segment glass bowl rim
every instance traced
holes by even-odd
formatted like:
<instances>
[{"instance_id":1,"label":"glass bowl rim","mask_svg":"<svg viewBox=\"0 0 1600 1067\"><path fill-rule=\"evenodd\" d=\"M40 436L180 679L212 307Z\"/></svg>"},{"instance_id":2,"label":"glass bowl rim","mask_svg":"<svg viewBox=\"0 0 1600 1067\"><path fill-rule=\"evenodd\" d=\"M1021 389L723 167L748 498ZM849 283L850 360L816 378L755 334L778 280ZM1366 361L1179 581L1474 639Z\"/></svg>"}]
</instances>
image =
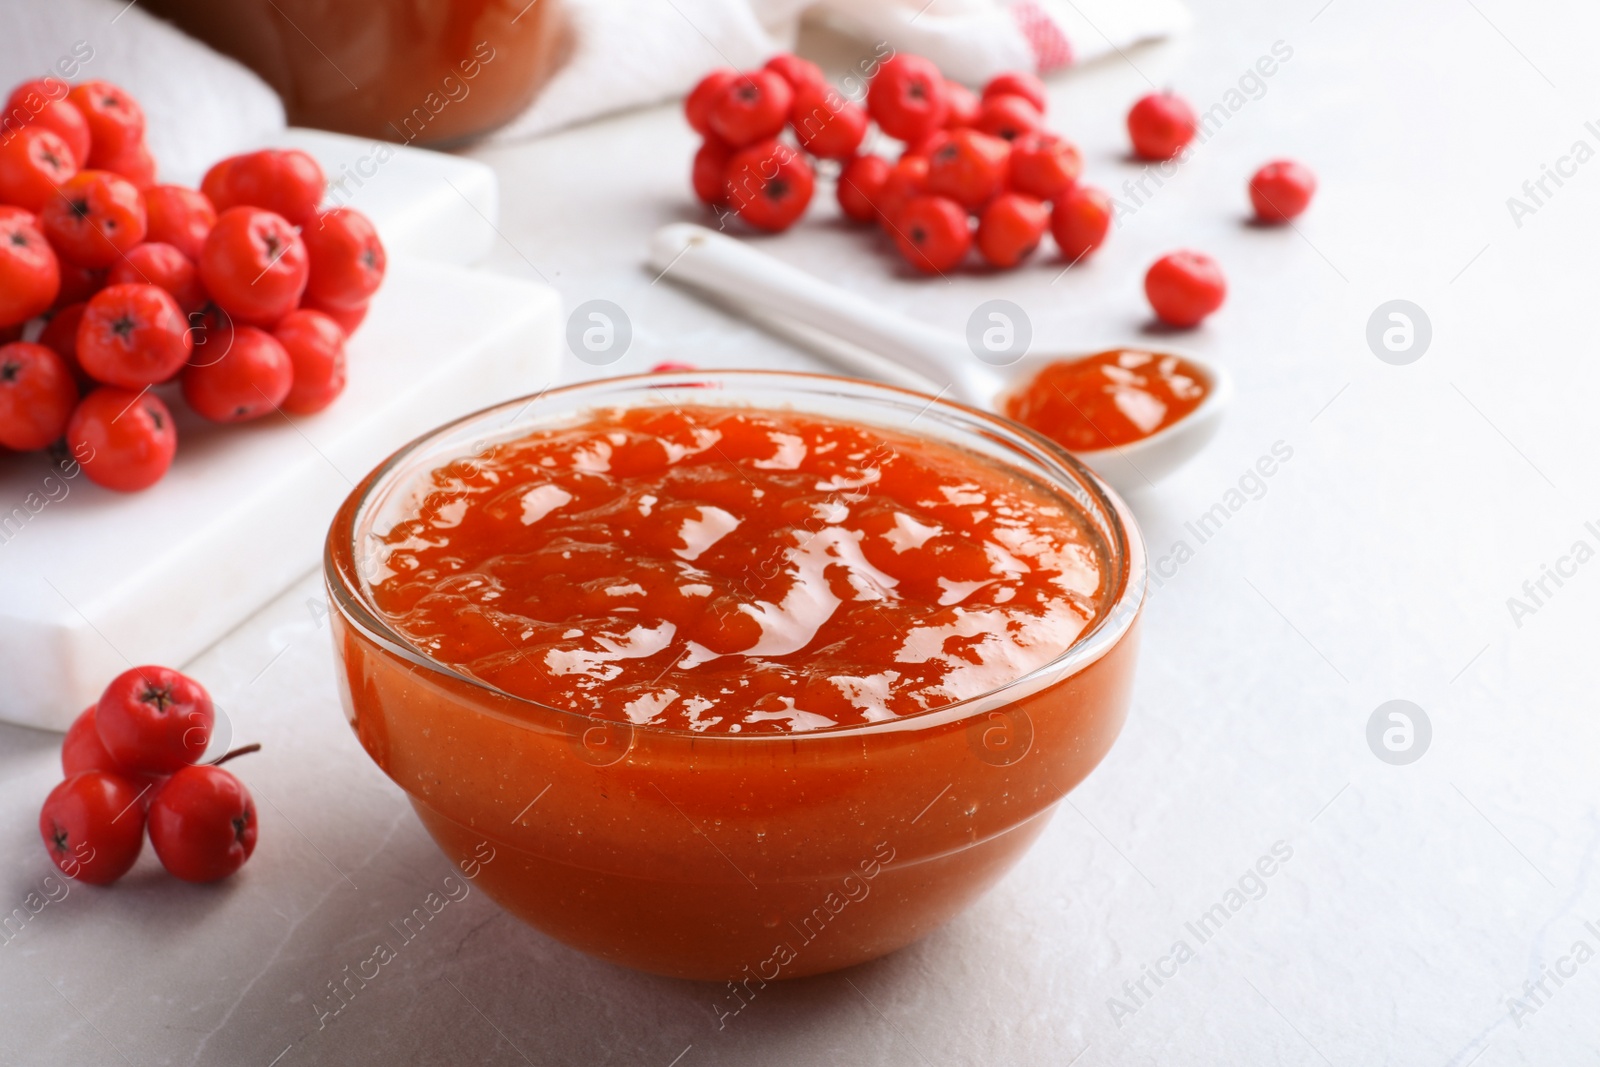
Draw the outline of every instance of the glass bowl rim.
<instances>
[{"instance_id":1,"label":"glass bowl rim","mask_svg":"<svg viewBox=\"0 0 1600 1067\"><path fill-rule=\"evenodd\" d=\"M358 482L338 508L330 525L323 553L323 576L333 610L370 642L408 662L502 701L571 723L580 732L598 726L646 736L676 737L700 744L723 741L733 743L786 742L922 729L957 721L1013 702L999 700L1013 690L1026 697L1046 677L1052 685L1079 673L1109 653L1130 632L1147 596L1148 573L1142 536L1130 508L1115 491L1078 458L1044 435L993 412L886 383L818 372L740 369L710 369L681 372L643 373L577 382L495 403L435 426L398 447ZM341 566L340 550L354 563L358 519L391 476L411 455L469 424L555 396L580 400L583 394L615 392L630 387L700 387L771 379L793 387L796 395L819 394L804 385L868 391L857 400L889 399L914 400L926 411L938 408L982 425L1010 449L1060 481L1059 471L1085 491L1103 515L1112 537L1105 538L1109 564L1119 582L1095 621L1057 656L1026 673L982 693L916 713L872 722L779 733L715 733L600 718L519 696L427 656L385 622L362 588L360 577ZM606 406L602 403L587 407L574 402L573 414ZM927 434L959 449L961 442Z\"/></svg>"}]
</instances>

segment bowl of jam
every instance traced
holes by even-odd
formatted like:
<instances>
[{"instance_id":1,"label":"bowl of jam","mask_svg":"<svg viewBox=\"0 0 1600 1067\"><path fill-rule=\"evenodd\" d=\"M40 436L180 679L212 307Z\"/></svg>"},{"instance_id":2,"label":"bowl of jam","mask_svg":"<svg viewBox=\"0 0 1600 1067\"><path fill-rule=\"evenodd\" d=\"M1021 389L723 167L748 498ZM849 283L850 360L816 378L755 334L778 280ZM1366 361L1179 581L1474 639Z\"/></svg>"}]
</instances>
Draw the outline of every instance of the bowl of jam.
<instances>
[{"instance_id":1,"label":"bowl of jam","mask_svg":"<svg viewBox=\"0 0 1600 1067\"><path fill-rule=\"evenodd\" d=\"M563 943L619 964L683 978L764 982L834 970L886 954L940 927L996 882L1040 833L1056 805L1107 753L1127 715L1146 577L1143 545L1126 505L1062 448L995 415L892 387L822 375L732 371L624 377L562 388L479 412L411 441L365 478L334 517L324 559L344 710L364 750L405 793L444 854L477 870L477 884L507 910Z\"/></svg>"}]
</instances>

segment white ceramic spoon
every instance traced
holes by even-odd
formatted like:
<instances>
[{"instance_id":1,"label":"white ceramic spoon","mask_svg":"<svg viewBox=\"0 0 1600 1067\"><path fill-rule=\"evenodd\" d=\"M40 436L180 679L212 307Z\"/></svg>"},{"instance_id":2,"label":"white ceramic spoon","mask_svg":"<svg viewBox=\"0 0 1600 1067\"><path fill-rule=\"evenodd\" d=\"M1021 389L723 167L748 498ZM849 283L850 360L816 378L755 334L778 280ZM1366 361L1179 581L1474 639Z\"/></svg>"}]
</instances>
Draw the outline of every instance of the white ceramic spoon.
<instances>
[{"instance_id":1,"label":"white ceramic spoon","mask_svg":"<svg viewBox=\"0 0 1600 1067\"><path fill-rule=\"evenodd\" d=\"M760 326L798 343L852 373L924 389L986 410L1003 411L1006 392L1029 379L1047 363L1078 358L1116 346L1105 345L1087 352L1030 355L1023 364L999 368L977 359L965 340L887 310L861 295L833 286L734 239L694 224L675 222L657 231L650 247L650 264L670 280L693 285L743 312ZM1213 437L1232 393L1227 371L1192 354L1177 352L1163 345L1159 350L1181 356L1204 374L1207 396L1195 410L1164 429L1128 445L1075 453L1120 492L1142 489L1183 464Z\"/></svg>"}]
</instances>

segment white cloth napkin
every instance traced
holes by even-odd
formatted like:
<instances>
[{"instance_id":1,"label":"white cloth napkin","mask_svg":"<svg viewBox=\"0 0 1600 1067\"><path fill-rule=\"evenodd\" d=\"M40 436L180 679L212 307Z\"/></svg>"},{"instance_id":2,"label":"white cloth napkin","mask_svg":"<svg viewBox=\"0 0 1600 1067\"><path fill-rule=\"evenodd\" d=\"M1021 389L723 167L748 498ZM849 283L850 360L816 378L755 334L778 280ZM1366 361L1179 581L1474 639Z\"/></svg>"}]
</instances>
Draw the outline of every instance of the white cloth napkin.
<instances>
[{"instance_id":1,"label":"white cloth napkin","mask_svg":"<svg viewBox=\"0 0 1600 1067\"><path fill-rule=\"evenodd\" d=\"M523 139L615 111L680 97L708 70L717 66L752 68L795 43L801 18L811 12L865 43L926 55L950 77L977 86L997 72L1021 68L1046 73L1185 28L1190 19L1179 0L619 0L539 0L561 4L575 43L566 62L527 111L494 135L497 140ZM149 119L149 144L164 173L194 178L218 158L260 141L284 125L283 107L272 90L254 74L123 0L0 0L0 93L26 79L58 72L57 63L89 51L69 80L104 78L125 87L142 101Z\"/></svg>"}]
</instances>

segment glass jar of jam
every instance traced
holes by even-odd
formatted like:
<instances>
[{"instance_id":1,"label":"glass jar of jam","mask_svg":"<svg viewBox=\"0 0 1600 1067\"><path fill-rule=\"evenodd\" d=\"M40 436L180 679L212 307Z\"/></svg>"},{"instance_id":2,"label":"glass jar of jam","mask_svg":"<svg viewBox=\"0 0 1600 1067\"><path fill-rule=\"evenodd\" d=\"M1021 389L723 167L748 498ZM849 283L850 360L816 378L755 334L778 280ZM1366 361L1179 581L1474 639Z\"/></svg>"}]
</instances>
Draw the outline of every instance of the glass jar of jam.
<instances>
[{"instance_id":1,"label":"glass jar of jam","mask_svg":"<svg viewBox=\"0 0 1600 1067\"><path fill-rule=\"evenodd\" d=\"M317 0L146 0L145 7L254 70L282 96L290 123L381 139L437 147L461 142L503 125L522 111L557 68L568 41L558 7L547 0Z\"/></svg>"}]
</instances>

